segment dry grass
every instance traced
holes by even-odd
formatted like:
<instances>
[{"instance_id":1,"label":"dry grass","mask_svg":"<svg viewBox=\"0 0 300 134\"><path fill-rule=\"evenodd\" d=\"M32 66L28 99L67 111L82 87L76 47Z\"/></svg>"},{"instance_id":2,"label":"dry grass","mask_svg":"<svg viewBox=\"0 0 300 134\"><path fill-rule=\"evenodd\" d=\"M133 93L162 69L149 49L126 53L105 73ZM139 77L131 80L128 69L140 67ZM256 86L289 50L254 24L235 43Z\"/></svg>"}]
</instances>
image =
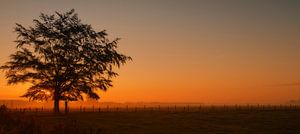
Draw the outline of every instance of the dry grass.
<instances>
[{"instance_id":1,"label":"dry grass","mask_svg":"<svg viewBox=\"0 0 300 134\"><path fill-rule=\"evenodd\" d=\"M38 133L51 134L49 133L68 134L76 134L80 133L93 134L113 134L117 133L124 134L130 134L135 133L148 134L158 133L162 134L185 133L191 134L208 133L260 133L264 134L275 133L300 133L300 111L291 109L279 110L257 110L254 109L250 110L216 110L212 111L208 110L199 111L183 112L152 111L110 112L72 112L67 115L53 115L52 113L42 112L32 112L25 113L22 117L25 119L29 119L29 125L31 117L33 120L33 124L38 124L35 128ZM17 127L14 129L28 129L25 121L25 127ZM10 113L14 115L18 113Z\"/></svg>"}]
</instances>

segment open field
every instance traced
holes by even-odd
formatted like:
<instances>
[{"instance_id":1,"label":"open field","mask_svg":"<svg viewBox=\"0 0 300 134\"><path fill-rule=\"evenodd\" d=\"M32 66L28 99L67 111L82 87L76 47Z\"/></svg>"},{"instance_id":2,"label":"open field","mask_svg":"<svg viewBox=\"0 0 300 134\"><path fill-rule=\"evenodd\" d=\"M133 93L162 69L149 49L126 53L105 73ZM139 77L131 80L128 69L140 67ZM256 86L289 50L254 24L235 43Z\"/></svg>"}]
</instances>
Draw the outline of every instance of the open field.
<instances>
[{"instance_id":1,"label":"open field","mask_svg":"<svg viewBox=\"0 0 300 134\"><path fill-rule=\"evenodd\" d=\"M154 110L136 110L132 109L128 111L102 111L87 112L73 111L68 114L54 115L49 112L43 112L29 111L24 113L20 112L9 112L9 114L14 114L25 119L34 120L32 124L37 124L37 133L76 133L111 134L119 133L123 134L140 133L163 133L161 134L186 133L196 134L203 133L267 133L265 134L274 133L300 133L300 110L295 107L282 107L282 109L272 109L272 107L261 109L252 108L244 106L245 107L212 107L203 107L202 109L185 111L180 111ZM26 126L22 128L23 130Z\"/></svg>"}]
</instances>

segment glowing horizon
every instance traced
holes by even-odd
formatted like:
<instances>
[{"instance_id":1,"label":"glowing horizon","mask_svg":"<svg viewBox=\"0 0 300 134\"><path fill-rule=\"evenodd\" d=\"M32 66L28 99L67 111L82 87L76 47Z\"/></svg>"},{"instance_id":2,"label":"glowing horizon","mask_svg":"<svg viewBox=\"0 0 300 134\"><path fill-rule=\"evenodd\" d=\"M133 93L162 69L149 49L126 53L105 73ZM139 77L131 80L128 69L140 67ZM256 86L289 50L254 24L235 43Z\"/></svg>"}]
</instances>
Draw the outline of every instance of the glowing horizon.
<instances>
[{"instance_id":1,"label":"glowing horizon","mask_svg":"<svg viewBox=\"0 0 300 134\"><path fill-rule=\"evenodd\" d=\"M281 103L300 99L300 52L300 16L300 2L291 0L283 1L218 1L213 2L192 0L186 1L169 0L161 1L116 0L116 1L31 1L0 1L1 20L0 27L0 65L8 61L8 56L15 51L15 45L16 34L12 32L16 22L27 27L33 25L32 20L38 17L40 13L52 14L56 11L66 11L74 8L79 17L84 23L91 24L95 29L100 30L106 29L110 38L121 37L119 50L123 53L132 57L133 61L118 69L119 76L114 79L113 86L105 93L100 91L101 101L108 102L193 102L230 104L251 103ZM3 71L0 75L0 99L19 99L25 92L29 84L12 86L7 86Z\"/></svg>"}]
</instances>

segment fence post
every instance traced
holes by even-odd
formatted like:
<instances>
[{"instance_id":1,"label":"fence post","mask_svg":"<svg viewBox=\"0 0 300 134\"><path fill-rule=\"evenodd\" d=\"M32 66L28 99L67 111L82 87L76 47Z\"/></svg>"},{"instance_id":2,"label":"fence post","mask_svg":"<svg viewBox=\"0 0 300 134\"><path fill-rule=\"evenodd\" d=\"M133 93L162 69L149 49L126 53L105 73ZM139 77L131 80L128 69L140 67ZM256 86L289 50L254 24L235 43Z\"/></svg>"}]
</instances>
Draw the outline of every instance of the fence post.
<instances>
[{"instance_id":1,"label":"fence post","mask_svg":"<svg viewBox=\"0 0 300 134\"><path fill-rule=\"evenodd\" d=\"M199 105L198 110L200 113L201 109L201 105Z\"/></svg>"},{"instance_id":2,"label":"fence post","mask_svg":"<svg viewBox=\"0 0 300 134\"><path fill-rule=\"evenodd\" d=\"M176 113L176 104L174 108L174 109Z\"/></svg>"}]
</instances>

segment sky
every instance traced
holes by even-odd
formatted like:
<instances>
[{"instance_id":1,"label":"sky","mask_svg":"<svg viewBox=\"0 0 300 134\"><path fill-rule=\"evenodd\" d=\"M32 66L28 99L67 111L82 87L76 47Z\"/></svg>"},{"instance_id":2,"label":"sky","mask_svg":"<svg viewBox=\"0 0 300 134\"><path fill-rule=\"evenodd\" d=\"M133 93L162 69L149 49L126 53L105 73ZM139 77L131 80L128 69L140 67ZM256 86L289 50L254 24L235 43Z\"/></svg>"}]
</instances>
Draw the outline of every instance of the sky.
<instances>
[{"instance_id":1,"label":"sky","mask_svg":"<svg viewBox=\"0 0 300 134\"><path fill-rule=\"evenodd\" d=\"M9 55L16 51L14 41L17 35L13 31L16 22L28 27L33 25L32 20L37 18L41 13L52 14L56 11L65 12L74 8L83 23L91 24L94 29L99 31L106 29L111 39L121 37L118 51L132 57L134 60L117 70L119 76L114 79L113 87L106 92L100 92L101 97L100 101L127 102L199 102L209 104L249 104L256 103L273 104L286 103L287 101L300 99L300 1L294 0L182 0L71 0L58 1L54 0L1 0L0 5L0 64L7 62ZM30 84L20 84L12 86L7 85L4 72L0 72L0 99L21 99L20 97L26 90Z\"/></svg>"}]
</instances>

